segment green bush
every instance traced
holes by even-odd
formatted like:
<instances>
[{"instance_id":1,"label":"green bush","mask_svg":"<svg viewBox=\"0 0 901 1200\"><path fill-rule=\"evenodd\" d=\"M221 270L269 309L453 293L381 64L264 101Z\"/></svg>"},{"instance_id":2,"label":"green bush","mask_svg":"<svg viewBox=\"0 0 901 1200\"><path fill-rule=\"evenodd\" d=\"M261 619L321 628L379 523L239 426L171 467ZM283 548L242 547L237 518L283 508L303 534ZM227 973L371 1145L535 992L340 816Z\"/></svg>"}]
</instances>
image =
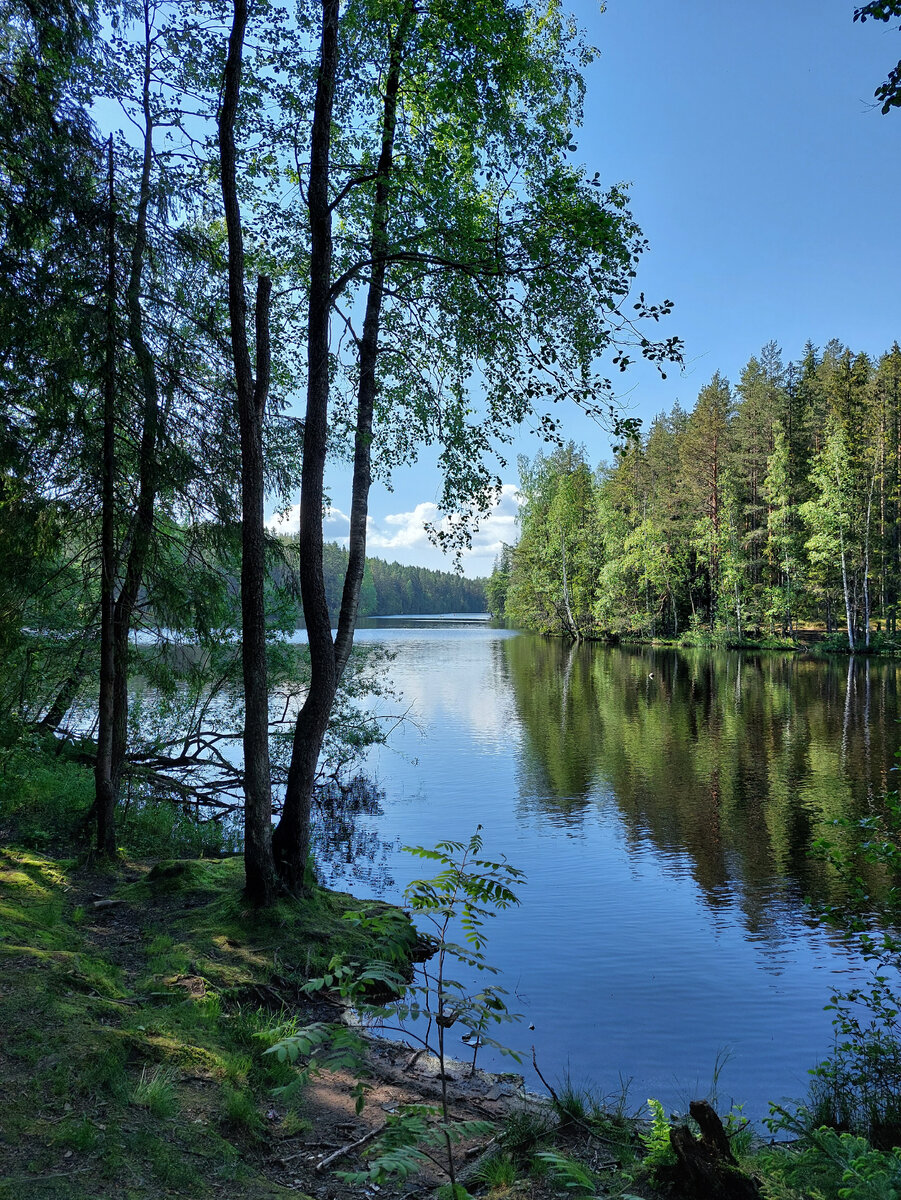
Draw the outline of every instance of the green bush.
<instances>
[{"instance_id":1,"label":"green bush","mask_svg":"<svg viewBox=\"0 0 901 1200\"><path fill-rule=\"evenodd\" d=\"M4 830L6 839L39 848L62 842L71 842L83 827L94 797L94 780L91 768L55 753L53 738L48 747L44 740L34 738L18 741L0 752L0 829Z\"/></svg>"},{"instance_id":2,"label":"green bush","mask_svg":"<svg viewBox=\"0 0 901 1200\"><path fill-rule=\"evenodd\" d=\"M796 1147L788 1148L775 1147L761 1152L757 1163L771 1179L781 1181L804 1197L834 1196L842 1200L896 1200L901 1192L901 1147L888 1152L873 1149L864 1138L824 1127L808 1131Z\"/></svg>"},{"instance_id":3,"label":"green bush","mask_svg":"<svg viewBox=\"0 0 901 1200\"><path fill-rule=\"evenodd\" d=\"M821 908L821 913L873 967L869 985L834 993L828 1006L834 1013L835 1046L831 1055L816 1066L807 1109L817 1121L869 1137L874 1146L886 1148L901 1143L901 997L897 982L901 968L901 943L891 930L898 927L901 908L901 804L897 791L886 795L881 811L854 823L846 819L835 820L836 838L820 839L814 851L834 869L846 893L841 904Z\"/></svg>"},{"instance_id":4,"label":"green bush","mask_svg":"<svg viewBox=\"0 0 901 1200\"><path fill-rule=\"evenodd\" d=\"M218 821L201 819L196 815L168 802L143 798L122 804L117 817L117 834L120 844L133 855L173 858L217 857L230 853L235 853L240 849L241 835L237 826Z\"/></svg>"}]
</instances>

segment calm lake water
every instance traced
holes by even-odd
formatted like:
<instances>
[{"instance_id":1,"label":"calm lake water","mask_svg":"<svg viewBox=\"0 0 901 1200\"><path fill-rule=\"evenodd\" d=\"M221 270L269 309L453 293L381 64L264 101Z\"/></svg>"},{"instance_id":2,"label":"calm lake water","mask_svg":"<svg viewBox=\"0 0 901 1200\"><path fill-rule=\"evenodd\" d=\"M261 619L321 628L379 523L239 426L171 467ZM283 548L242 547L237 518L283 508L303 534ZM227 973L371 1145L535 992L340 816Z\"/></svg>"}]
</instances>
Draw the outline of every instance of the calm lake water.
<instances>
[{"instance_id":1,"label":"calm lake water","mask_svg":"<svg viewBox=\"0 0 901 1200\"><path fill-rule=\"evenodd\" d=\"M526 1052L534 1042L544 1075L588 1082L611 1094L631 1079L630 1100L636 1108L650 1095L675 1108L710 1090L716 1062L728 1058L717 1081L720 1101L744 1103L746 1114L759 1121L771 1100L804 1096L808 1070L831 1045L829 990L858 978L861 967L805 905L804 897L828 895L831 880L807 854L813 839L831 833L834 817L865 815L894 781L900 663L782 655L569 646L467 620L385 620L359 631L358 642L386 642L395 653L390 674L419 727L407 723L366 764L385 791L382 816L369 820L386 847L376 863L347 867L346 885L363 894L382 878L382 895L395 899L428 865L401 852L402 844L432 845L440 839L466 840L481 823L488 857L501 853L528 875L520 906L491 922L487 958L499 967L523 1023L502 1029L507 1043ZM484 1054L482 1065L512 1065ZM527 1084L539 1086L524 1063Z\"/></svg>"}]
</instances>

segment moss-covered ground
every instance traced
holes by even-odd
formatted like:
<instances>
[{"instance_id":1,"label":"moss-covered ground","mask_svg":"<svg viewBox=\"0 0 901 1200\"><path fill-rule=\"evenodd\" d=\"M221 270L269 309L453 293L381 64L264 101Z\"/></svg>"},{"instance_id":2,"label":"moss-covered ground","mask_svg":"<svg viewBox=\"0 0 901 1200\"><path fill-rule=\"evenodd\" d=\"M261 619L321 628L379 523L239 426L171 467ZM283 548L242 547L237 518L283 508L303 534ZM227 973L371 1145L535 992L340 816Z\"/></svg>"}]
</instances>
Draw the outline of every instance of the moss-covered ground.
<instances>
[{"instance_id":1,"label":"moss-covered ground","mask_svg":"<svg viewBox=\"0 0 901 1200\"><path fill-rule=\"evenodd\" d=\"M303 1085L294 1068L263 1053L306 977L321 971L334 953L362 959L373 951L341 914L359 900L319 890L307 904L283 904L263 917L242 906L242 860L163 862L154 866L123 864L113 877L95 875L28 849L0 848L0 1197L118 1198L181 1195L200 1197L263 1197L301 1194L281 1165L271 1167L282 1140L303 1132Z\"/></svg>"}]
</instances>

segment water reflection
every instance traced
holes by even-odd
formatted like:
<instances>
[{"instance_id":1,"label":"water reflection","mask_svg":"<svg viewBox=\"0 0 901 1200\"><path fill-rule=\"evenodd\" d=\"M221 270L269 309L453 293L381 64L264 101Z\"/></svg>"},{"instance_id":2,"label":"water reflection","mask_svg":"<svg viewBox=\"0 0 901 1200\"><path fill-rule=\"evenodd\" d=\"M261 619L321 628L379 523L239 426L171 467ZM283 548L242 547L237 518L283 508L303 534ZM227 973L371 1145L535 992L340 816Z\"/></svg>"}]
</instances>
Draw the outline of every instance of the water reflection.
<instances>
[{"instance_id":1,"label":"water reflection","mask_svg":"<svg viewBox=\"0 0 901 1200\"><path fill-rule=\"evenodd\" d=\"M635 1078L637 1102L651 1094L672 1106L707 1088L716 1057L728 1046L734 1054L720 1085L759 1120L771 1099L804 1094L808 1069L831 1045L830 1014L823 1011L833 985L853 980L861 966L803 902L806 895L832 895L836 881L808 855L814 838L834 833L833 819L870 812L893 782L899 663L808 659L799 656L577 647L483 628L366 630L393 647L392 681L414 705L424 736L409 729L369 762L386 790L379 834L411 845L466 838L482 822L487 844L527 873L521 908L491 922L489 954L533 1029L517 1045L527 1051L532 1040L551 1076L567 1068L603 1089L616 1090L620 1073ZM422 868L402 854L388 854L398 893Z\"/></svg>"},{"instance_id":2,"label":"water reflection","mask_svg":"<svg viewBox=\"0 0 901 1200\"><path fill-rule=\"evenodd\" d=\"M519 782L520 806L576 828L596 806L615 805L630 847L648 843L674 871L688 867L711 912L740 902L749 933L758 936L777 931L804 895L828 895L836 883L808 853L815 838L835 835L834 819L866 815L893 784L899 666L894 661L820 660L797 656L678 650L631 650L569 644L522 636L499 644L525 735Z\"/></svg>"},{"instance_id":3,"label":"water reflection","mask_svg":"<svg viewBox=\"0 0 901 1200\"><path fill-rule=\"evenodd\" d=\"M344 886L367 889L378 894L395 885L388 866L389 854L396 849L396 839L385 841L369 819L383 815L384 793L365 776L357 775L346 783L332 780L315 791L311 819L311 837L315 849L317 873L322 882L333 888Z\"/></svg>"}]
</instances>

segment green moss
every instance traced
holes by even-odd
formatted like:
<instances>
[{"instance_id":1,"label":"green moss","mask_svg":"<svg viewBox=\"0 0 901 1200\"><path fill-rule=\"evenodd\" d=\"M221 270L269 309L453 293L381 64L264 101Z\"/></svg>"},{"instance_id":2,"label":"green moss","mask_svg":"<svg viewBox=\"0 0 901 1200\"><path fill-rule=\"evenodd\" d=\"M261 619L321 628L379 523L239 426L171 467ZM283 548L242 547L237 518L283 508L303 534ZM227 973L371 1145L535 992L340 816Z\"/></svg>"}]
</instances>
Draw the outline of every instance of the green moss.
<instances>
[{"instance_id":1,"label":"green moss","mask_svg":"<svg viewBox=\"0 0 901 1200\"><path fill-rule=\"evenodd\" d=\"M338 952L353 960L373 956L374 945L342 916L360 905L351 897L319 891L307 902L283 902L266 914L249 910L242 897L243 865L239 860L205 861L168 860L130 884L112 880L129 922L143 935L115 945L124 965L112 962L90 914L76 907L79 897L73 862L56 862L31 850L0 849L0 1021L9 1071L0 1123L0 1144L29 1147L12 1195L150 1199L165 1191L205 1198L298 1196L263 1179L254 1158L263 1129L262 1115L274 1088L282 1088L278 1108L289 1113L281 1133L288 1137L305 1127L297 1112L304 1088L294 1068L263 1054L284 1014L277 1009L278 988L291 992ZM57 1180L63 1154L78 1155L78 1172Z\"/></svg>"},{"instance_id":2,"label":"green moss","mask_svg":"<svg viewBox=\"0 0 901 1200\"><path fill-rule=\"evenodd\" d=\"M95 1124L86 1117L67 1119L60 1124L52 1131L49 1141L54 1145L83 1152L94 1150L98 1142L98 1131Z\"/></svg>"},{"instance_id":3,"label":"green moss","mask_svg":"<svg viewBox=\"0 0 901 1200\"><path fill-rule=\"evenodd\" d=\"M202 885L207 877L204 863L194 860L164 860L154 865L147 877L147 882L156 888L174 891L179 890L189 890L193 887Z\"/></svg>"}]
</instances>

